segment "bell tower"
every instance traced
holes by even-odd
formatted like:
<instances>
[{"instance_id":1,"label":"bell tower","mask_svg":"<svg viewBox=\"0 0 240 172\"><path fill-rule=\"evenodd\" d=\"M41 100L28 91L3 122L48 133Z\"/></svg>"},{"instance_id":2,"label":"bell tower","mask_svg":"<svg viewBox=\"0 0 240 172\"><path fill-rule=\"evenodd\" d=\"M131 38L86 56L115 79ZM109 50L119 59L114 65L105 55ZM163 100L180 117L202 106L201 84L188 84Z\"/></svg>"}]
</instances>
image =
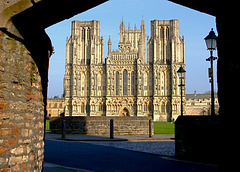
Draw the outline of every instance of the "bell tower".
<instances>
[{"instance_id":1,"label":"bell tower","mask_svg":"<svg viewBox=\"0 0 240 172\"><path fill-rule=\"evenodd\" d=\"M65 95L65 102L66 106L65 111L66 116L83 115L89 114L89 98L91 90L90 91L91 85L91 74L90 70L95 67L94 66L103 64L103 38L100 37L100 22L95 20L91 21L72 21L72 34L70 38L67 38L66 47L66 70L64 79L65 91L64 89Z\"/></svg>"},{"instance_id":2,"label":"bell tower","mask_svg":"<svg viewBox=\"0 0 240 172\"><path fill-rule=\"evenodd\" d=\"M73 21L72 24L72 33L71 40L73 51L73 59L75 59L79 65L102 64L103 62L103 40L100 36L100 22L95 20L91 21Z\"/></svg>"}]
</instances>

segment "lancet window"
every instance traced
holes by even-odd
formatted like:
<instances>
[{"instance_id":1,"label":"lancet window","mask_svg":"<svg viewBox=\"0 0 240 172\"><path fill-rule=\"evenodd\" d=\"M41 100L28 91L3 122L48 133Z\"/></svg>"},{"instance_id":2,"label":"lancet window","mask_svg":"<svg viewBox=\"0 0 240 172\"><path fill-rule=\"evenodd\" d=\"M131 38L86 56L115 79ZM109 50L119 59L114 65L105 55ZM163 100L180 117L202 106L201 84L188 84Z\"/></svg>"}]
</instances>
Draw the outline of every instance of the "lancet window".
<instances>
[{"instance_id":1,"label":"lancet window","mask_svg":"<svg viewBox=\"0 0 240 172\"><path fill-rule=\"evenodd\" d=\"M119 72L116 72L116 95L119 95Z\"/></svg>"},{"instance_id":2,"label":"lancet window","mask_svg":"<svg viewBox=\"0 0 240 172\"><path fill-rule=\"evenodd\" d=\"M123 72L123 95L127 95L127 71L126 68Z\"/></svg>"},{"instance_id":3,"label":"lancet window","mask_svg":"<svg viewBox=\"0 0 240 172\"><path fill-rule=\"evenodd\" d=\"M135 84L134 80L135 80L134 72L132 72L131 75L131 95L134 95L135 94L134 90L135 88Z\"/></svg>"}]
</instances>

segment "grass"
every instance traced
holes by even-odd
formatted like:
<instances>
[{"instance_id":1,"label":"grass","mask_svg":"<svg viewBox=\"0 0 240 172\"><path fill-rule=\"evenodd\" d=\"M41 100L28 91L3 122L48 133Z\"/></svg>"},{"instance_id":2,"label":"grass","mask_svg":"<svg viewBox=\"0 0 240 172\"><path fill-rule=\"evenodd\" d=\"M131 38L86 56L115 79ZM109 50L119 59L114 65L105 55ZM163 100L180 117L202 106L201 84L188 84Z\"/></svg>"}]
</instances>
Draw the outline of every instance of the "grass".
<instances>
[{"instance_id":1,"label":"grass","mask_svg":"<svg viewBox=\"0 0 240 172\"><path fill-rule=\"evenodd\" d=\"M174 134L175 126L175 124L171 124L171 122L154 122L154 134Z\"/></svg>"}]
</instances>

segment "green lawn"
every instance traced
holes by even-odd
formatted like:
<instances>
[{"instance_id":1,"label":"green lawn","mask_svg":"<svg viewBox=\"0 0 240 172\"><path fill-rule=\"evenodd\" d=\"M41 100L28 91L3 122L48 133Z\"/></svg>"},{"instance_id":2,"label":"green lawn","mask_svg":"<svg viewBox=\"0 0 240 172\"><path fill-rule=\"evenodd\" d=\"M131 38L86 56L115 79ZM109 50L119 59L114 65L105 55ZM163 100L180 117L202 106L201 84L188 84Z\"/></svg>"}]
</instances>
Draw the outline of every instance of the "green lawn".
<instances>
[{"instance_id":1,"label":"green lawn","mask_svg":"<svg viewBox=\"0 0 240 172\"><path fill-rule=\"evenodd\" d=\"M175 124L171 124L171 122L154 122L154 134L174 134L174 130Z\"/></svg>"}]
</instances>

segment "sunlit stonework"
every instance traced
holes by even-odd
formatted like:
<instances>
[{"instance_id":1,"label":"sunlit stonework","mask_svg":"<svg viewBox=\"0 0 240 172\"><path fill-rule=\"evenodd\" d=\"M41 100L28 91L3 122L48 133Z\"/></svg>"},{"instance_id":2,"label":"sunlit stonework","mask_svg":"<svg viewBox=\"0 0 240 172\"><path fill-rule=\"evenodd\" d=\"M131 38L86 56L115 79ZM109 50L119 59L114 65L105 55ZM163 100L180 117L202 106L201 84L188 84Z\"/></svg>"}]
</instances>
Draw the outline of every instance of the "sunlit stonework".
<instances>
[{"instance_id":1,"label":"sunlit stonework","mask_svg":"<svg viewBox=\"0 0 240 172\"><path fill-rule=\"evenodd\" d=\"M66 43L66 71L64 81L65 109L65 116L152 116L155 121L166 121L172 118L176 119L180 112L180 96L179 79L177 75L177 71L181 65L185 68L184 49L184 39L179 36L179 24L178 20L155 20L151 21L151 37L146 39L146 34L144 21L142 20L140 30L136 26L132 30L130 26L126 30L123 20L120 24L120 33L119 50L115 51L111 51L111 40L109 35L108 46L108 57L103 62L103 39L100 35L100 21L92 20L94 21L72 21L72 34ZM184 90L184 104L185 102L185 88ZM147 51L146 48L146 41L147 43Z\"/></svg>"}]
</instances>

